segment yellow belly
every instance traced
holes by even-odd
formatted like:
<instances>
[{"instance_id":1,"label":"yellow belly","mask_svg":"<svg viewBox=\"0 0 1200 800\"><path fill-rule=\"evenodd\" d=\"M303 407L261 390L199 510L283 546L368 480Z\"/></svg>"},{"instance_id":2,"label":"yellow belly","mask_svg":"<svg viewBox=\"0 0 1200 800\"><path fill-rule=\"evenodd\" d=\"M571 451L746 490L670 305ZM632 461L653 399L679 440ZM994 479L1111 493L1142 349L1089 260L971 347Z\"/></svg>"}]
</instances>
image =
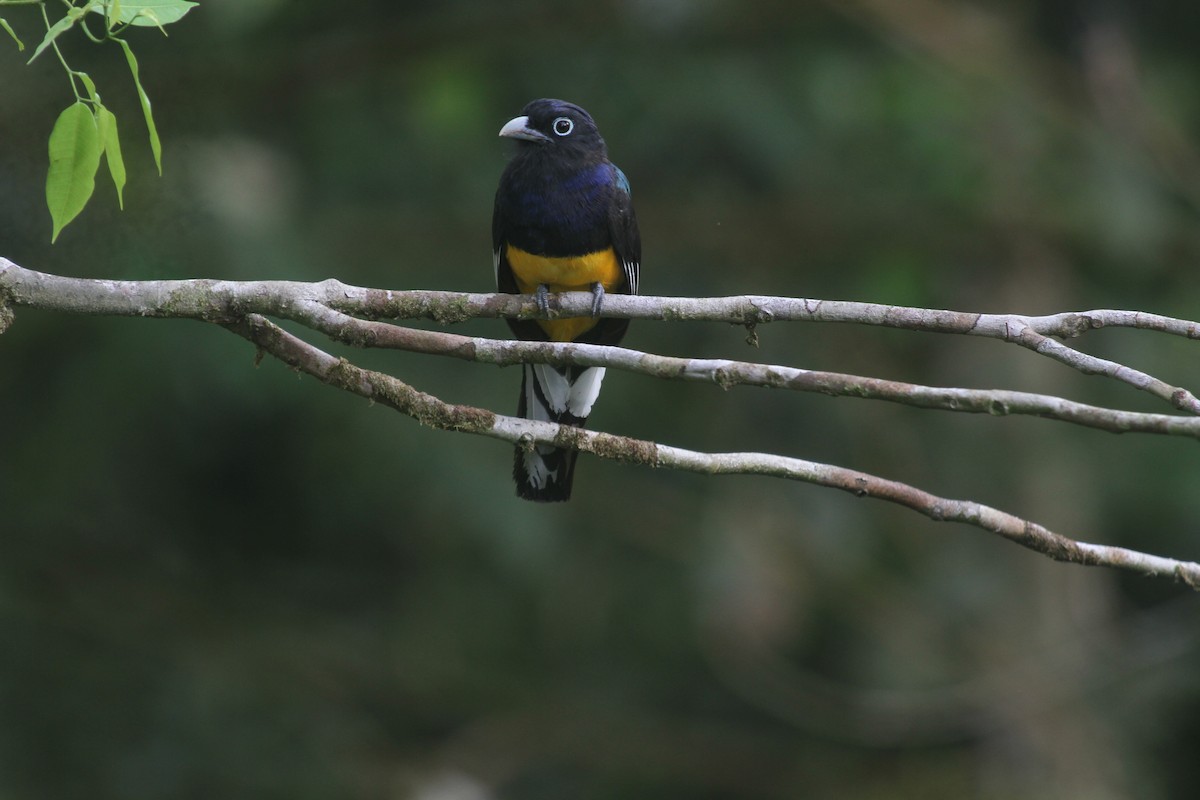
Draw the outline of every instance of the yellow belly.
<instances>
[{"instance_id":1,"label":"yellow belly","mask_svg":"<svg viewBox=\"0 0 1200 800\"><path fill-rule=\"evenodd\" d=\"M591 291L594 284L598 282L607 290L613 290L622 280L622 268L613 249L609 248L579 256L563 257L538 256L509 245L506 249L506 256L521 293L534 294L539 285L546 284L550 292ZM596 320L589 317L537 322L552 341L571 341L584 333L596 324Z\"/></svg>"}]
</instances>

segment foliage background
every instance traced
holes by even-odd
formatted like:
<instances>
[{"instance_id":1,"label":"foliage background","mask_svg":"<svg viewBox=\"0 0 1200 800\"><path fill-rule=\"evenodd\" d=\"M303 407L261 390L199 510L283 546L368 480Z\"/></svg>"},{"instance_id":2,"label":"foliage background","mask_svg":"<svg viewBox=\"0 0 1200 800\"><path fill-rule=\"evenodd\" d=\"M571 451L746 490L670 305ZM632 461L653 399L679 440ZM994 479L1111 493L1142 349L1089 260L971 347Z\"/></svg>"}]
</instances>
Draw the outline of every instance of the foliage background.
<instances>
[{"instance_id":1,"label":"foliage background","mask_svg":"<svg viewBox=\"0 0 1200 800\"><path fill-rule=\"evenodd\" d=\"M746 478L707 479L583 459L571 504L539 508L512 497L507 446L438 432L296 376L220 330L182 322L75 318L23 311L0 344L0 797L763 798L805 797L1166 798L1191 796L1200 741L1200 617L1195 596L1173 585L1057 564L976 532L810 487ZM494 134L529 98L558 95L588 107L632 181L645 243L644 292L671 295L763 293L1029 313L1120 306L1195 318L1200 194L1197 11L1193 3L1049 2L680 0L361 2L339 9L309 0L209 0L162 39L152 30L132 37L165 146L165 177L156 180L119 50L66 43L125 124L126 212L106 184L53 248L42 198L46 133L70 95L61 71L0 41L0 253L28 267L83 277L341 280L362 285L488 291L491 197L508 149ZM1187 441L1113 436L1034 419L968 418L850 400L672 384L610 372L595 427L703 450L763 449L851 466L1001 507L1082 538L1197 560L1200 464ZM1020 388L1158 411L1149 401L993 342L829 326L767 326L755 352L737 327L635 323L628 345L669 354L746 358L944 385ZM347 353L449 400L513 410L519 373L396 353ZM1194 382L1195 345L1133 332L1099 331L1084 345L1181 383ZM33 14L7 13L26 41L38 39ZM501 337L502 324L476 321L460 330Z\"/></svg>"}]
</instances>

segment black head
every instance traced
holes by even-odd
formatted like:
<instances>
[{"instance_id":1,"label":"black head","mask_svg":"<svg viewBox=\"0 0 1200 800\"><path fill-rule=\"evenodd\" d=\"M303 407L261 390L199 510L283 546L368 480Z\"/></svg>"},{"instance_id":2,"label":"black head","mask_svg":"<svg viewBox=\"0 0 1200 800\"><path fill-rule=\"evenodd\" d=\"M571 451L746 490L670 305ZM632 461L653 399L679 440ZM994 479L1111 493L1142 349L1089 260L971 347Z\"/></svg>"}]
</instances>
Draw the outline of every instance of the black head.
<instances>
[{"instance_id":1,"label":"black head","mask_svg":"<svg viewBox=\"0 0 1200 800\"><path fill-rule=\"evenodd\" d=\"M565 101L553 99L539 99L531 102L522 109L522 114L506 123L500 131L499 136L517 139L525 147L549 147L561 152L576 152L582 154L604 152L605 145L592 118L583 108Z\"/></svg>"}]
</instances>

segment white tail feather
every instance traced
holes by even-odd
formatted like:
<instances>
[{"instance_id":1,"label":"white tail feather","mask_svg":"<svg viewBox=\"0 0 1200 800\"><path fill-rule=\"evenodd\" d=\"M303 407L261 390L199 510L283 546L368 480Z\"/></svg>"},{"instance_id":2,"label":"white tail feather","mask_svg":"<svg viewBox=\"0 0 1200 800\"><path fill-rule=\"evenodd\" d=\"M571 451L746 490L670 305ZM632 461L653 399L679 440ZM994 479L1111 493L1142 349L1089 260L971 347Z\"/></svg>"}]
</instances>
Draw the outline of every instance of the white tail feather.
<instances>
[{"instance_id":1,"label":"white tail feather","mask_svg":"<svg viewBox=\"0 0 1200 800\"><path fill-rule=\"evenodd\" d=\"M588 417L600 391L602 381L606 371L604 367L592 367L584 370L573 382L552 366L535 363L532 367L532 376L537 382L549 406L549 411L557 415L568 413L577 418L584 419ZM533 407L528 404L531 398L527 396L527 407ZM527 391L532 393L532 388L527 385Z\"/></svg>"},{"instance_id":2,"label":"white tail feather","mask_svg":"<svg viewBox=\"0 0 1200 800\"><path fill-rule=\"evenodd\" d=\"M587 418L590 414L593 405L599 394L606 369L602 366L585 369L571 386L569 394L567 406L569 413L580 418Z\"/></svg>"}]
</instances>

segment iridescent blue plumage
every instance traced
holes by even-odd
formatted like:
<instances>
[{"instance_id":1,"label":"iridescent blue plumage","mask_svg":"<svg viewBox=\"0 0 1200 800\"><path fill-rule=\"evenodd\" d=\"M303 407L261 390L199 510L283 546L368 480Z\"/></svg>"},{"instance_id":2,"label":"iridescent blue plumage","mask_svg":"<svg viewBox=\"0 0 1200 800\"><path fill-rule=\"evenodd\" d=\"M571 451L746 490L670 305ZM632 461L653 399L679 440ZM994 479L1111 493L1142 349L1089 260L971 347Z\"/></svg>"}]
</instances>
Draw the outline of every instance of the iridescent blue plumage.
<instances>
[{"instance_id":1,"label":"iridescent blue plumage","mask_svg":"<svg viewBox=\"0 0 1200 800\"><path fill-rule=\"evenodd\" d=\"M614 168L608 161L578 165L556 164L549 168L539 159L530 164L519 156L514 159L504 177L496 201L509 242L524 249L544 255L574 255L595 250L608 245L611 234L609 230L609 213L617 190Z\"/></svg>"},{"instance_id":2,"label":"iridescent blue plumage","mask_svg":"<svg viewBox=\"0 0 1200 800\"><path fill-rule=\"evenodd\" d=\"M619 191L623 192L627 198L631 198L631 188L628 180L623 171L614 164L612 167L613 172L615 173L616 185Z\"/></svg>"}]
</instances>

